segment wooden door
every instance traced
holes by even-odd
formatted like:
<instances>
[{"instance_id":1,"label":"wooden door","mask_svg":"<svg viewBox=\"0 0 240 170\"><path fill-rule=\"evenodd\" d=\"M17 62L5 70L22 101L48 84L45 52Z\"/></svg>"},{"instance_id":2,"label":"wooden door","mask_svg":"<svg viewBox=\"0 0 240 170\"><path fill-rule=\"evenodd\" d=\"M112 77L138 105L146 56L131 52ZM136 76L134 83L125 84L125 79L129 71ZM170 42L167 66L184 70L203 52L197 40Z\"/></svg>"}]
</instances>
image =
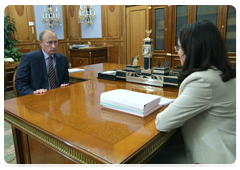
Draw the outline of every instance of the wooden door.
<instances>
[{"instance_id":1,"label":"wooden door","mask_svg":"<svg viewBox=\"0 0 240 170\"><path fill-rule=\"evenodd\" d=\"M128 7L126 9L126 26L127 30L126 35L127 42L126 47L127 48L126 59L127 63L125 64L130 64L132 56L134 58L138 55L140 56L138 64L140 64L142 68L144 65L144 59L142 53L142 46L144 43L143 39L147 37L146 36L145 30L148 29L149 29L149 13L148 6L146 5L142 6L138 6Z\"/></svg>"},{"instance_id":2,"label":"wooden door","mask_svg":"<svg viewBox=\"0 0 240 170\"><path fill-rule=\"evenodd\" d=\"M9 15L12 19L13 17L16 24L15 26L16 26L17 31L15 34L15 38L22 44L27 43L27 44L31 43L35 43L37 41L36 38L36 32L35 27L33 27L29 26L29 22L35 22L34 12L33 5L8 5L5 11L5 15L9 14Z\"/></svg>"},{"instance_id":3,"label":"wooden door","mask_svg":"<svg viewBox=\"0 0 240 170\"><path fill-rule=\"evenodd\" d=\"M15 24L17 31L14 36L20 43L16 43L16 47L20 49L17 50L22 53L25 53L36 50L36 44L38 44L37 39L35 26L29 26L30 21L35 23L34 10L33 5L10 5L5 8L5 15L7 15L11 16L9 17L14 19Z\"/></svg>"}]
</instances>

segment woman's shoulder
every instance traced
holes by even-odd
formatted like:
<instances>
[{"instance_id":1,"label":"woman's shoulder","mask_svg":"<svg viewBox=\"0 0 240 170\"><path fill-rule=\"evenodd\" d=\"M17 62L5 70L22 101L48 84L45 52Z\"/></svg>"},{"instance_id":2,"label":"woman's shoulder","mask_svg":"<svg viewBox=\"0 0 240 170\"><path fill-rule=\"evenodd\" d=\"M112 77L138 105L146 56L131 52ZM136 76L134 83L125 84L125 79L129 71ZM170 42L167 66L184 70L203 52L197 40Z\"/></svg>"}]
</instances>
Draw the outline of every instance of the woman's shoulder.
<instances>
[{"instance_id":1,"label":"woman's shoulder","mask_svg":"<svg viewBox=\"0 0 240 170\"><path fill-rule=\"evenodd\" d=\"M219 80L217 81L221 80L220 74L221 76L221 71L216 69L207 69L209 70L201 71L197 71L189 75L186 79L202 79L211 81L215 80L213 81Z\"/></svg>"},{"instance_id":2,"label":"woman's shoulder","mask_svg":"<svg viewBox=\"0 0 240 170\"><path fill-rule=\"evenodd\" d=\"M209 70L201 71L197 71L191 74L186 78L184 80L181 84L182 87L184 87L189 84L191 84L195 86L197 86L197 84L199 84L203 85L203 83L208 84L208 86L213 86L219 83L222 83L221 76L220 78L221 71L214 69L207 69Z\"/></svg>"}]
</instances>

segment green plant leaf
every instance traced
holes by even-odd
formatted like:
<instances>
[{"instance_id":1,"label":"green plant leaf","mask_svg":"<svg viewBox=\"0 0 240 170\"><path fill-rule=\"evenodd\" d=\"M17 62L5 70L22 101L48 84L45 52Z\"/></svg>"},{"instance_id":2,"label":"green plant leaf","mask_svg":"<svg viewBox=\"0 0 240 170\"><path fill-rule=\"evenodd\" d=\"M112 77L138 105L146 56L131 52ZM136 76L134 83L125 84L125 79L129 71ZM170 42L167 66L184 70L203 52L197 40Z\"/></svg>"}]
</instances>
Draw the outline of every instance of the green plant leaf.
<instances>
[{"instance_id":1,"label":"green plant leaf","mask_svg":"<svg viewBox=\"0 0 240 170\"><path fill-rule=\"evenodd\" d=\"M14 18L9 18L11 17L7 14L4 18L4 58L12 58L16 61L18 61L21 57L22 53L17 51L20 48L16 48L16 43L20 43L14 36L17 31L15 24Z\"/></svg>"}]
</instances>

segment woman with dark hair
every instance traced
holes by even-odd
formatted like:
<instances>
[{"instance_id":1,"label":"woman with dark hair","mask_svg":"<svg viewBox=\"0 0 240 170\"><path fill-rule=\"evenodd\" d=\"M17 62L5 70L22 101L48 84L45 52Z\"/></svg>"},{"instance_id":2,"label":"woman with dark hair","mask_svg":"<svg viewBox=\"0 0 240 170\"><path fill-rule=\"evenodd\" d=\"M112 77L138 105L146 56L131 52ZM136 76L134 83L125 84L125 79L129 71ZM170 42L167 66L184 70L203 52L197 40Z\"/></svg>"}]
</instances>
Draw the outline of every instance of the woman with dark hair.
<instances>
[{"instance_id":1,"label":"woman with dark hair","mask_svg":"<svg viewBox=\"0 0 240 170\"><path fill-rule=\"evenodd\" d=\"M180 30L178 38L178 46L174 48L178 51L178 53L182 65L182 69L179 74L179 78L184 80L180 85L178 98L162 112L158 114L155 121L157 129L164 132L168 132L176 128L181 127L182 134L184 141L187 158L188 163L215 164L225 164L234 163L236 159L236 72L231 66L227 54L225 44L217 27L209 21L204 20L188 25Z\"/></svg>"}]
</instances>

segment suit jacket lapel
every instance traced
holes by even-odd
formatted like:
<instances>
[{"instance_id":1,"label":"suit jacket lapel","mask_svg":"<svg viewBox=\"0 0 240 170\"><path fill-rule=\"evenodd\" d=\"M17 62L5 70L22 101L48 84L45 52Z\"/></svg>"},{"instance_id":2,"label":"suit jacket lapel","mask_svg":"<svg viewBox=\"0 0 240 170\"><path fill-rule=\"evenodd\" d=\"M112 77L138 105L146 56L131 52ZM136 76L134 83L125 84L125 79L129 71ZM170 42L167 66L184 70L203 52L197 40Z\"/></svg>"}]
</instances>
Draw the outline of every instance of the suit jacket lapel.
<instances>
[{"instance_id":1,"label":"suit jacket lapel","mask_svg":"<svg viewBox=\"0 0 240 170\"><path fill-rule=\"evenodd\" d=\"M42 74L43 73L44 78L47 82L48 81L48 77L46 65L45 59L43 53L41 49L40 48L39 53L40 54L36 55L36 62L37 66L41 66L39 68L39 72L40 70Z\"/></svg>"},{"instance_id":2,"label":"suit jacket lapel","mask_svg":"<svg viewBox=\"0 0 240 170\"><path fill-rule=\"evenodd\" d=\"M59 57L58 53L53 54L55 55L56 61L56 68L57 72L58 80L60 80L59 74L61 69L61 65L60 56ZM57 83L59 83L58 81Z\"/></svg>"}]
</instances>

